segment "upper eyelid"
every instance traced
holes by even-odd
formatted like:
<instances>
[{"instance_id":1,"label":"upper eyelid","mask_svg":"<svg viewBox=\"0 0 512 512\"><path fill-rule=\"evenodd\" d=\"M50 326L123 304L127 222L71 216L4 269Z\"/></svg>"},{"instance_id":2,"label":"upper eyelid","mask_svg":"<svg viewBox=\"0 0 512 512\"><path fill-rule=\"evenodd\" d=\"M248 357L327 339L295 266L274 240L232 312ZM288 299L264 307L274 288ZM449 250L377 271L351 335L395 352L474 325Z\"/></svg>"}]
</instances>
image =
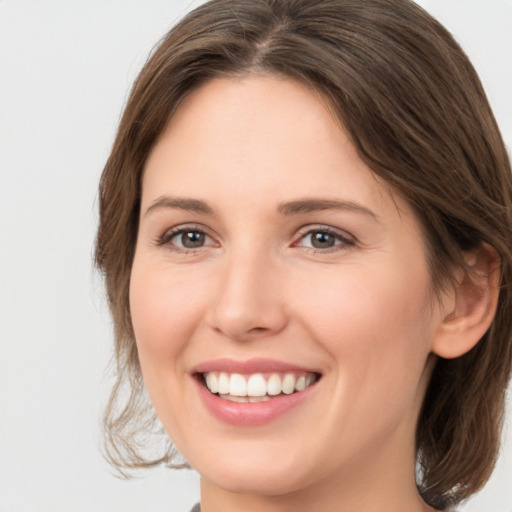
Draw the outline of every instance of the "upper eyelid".
<instances>
[{"instance_id":1,"label":"upper eyelid","mask_svg":"<svg viewBox=\"0 0 512 512\"><path fill-rule=\"evenodd\" d=\"M298 236L302 237L312 232L317 231L324 231L334 235L338 235L342 238L349 239L356 242L356 238L352 234L345 230L328 225L319 224L315 225L305 225L297 231Z\"/></svg>"},{"instance_id":2,"label":"upper eyelid","mask_svg":"<svg viewBox=\"0 0 512 512\"><path fill-rule=\"evenodd\" d=\"M210 236L210 231L207 227L200 224L194 223L185 223L183 224L178 224L169 228L165 229L162 234L164 236L167 234L174 234L189 230L190 231L196 231L204 233Z\"/></svg>"},{"instance_id":3,"label":"upper eyelid","mask_svg":"<svg viewBox=\"0 0 512 512\"><path fill-rule=\"evenodd\" d=\"M169 242L173 238L181 233L188 231L193 231L200 232L204 234L213 240L215 240L215 236L210 232L212 231L202 225L194 223L186 224L180 224L166 229L160 234L156 236L157 245L162 245Z\"/></svg>"},{"instance_id":4,"label":"upper eyelid","mask_svg":"<svg viewBox=\"0 0 512 512\"><path fill-rule=\"evenodd\" d=\"M356 243L356 237L346 230L325 224L307 224L302 226L297 231L296 229L292 244L295 244L309 234L316 231L324 231L348 241ZM178 224L172 227L165 229L157 238L160 243L164 243L184 231L188 230L201 232L215 241L219 238L208 227L201 224L192 222L193 223L188 223Z\"/></svg>"},{"instance_id":5,"label":"upper eyelid","mask_svg":"<svg viewBox=\"0 0 512 512\"><path fill-rule=\"evenodd\" d=\"M309 252L320 255L330 255L339 253L358 246L359 244L358 240L351 234L345 230L328 225L322 225L307 225L300 229L291 246ZM306 245L302 245L304 240L314 232L325 232L337 238L337 243L330 247L326 248L318 248L310 247Z\"/></svg>"}]
</instances>

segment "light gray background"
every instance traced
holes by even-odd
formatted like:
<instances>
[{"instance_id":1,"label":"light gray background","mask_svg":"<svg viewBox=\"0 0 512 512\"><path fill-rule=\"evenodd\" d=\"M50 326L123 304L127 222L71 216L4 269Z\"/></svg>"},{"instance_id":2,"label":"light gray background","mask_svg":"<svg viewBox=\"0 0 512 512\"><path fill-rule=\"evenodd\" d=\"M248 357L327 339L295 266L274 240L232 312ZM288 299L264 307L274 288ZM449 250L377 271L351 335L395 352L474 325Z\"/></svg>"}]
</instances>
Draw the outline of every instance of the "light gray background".
<instances>
[{"instance_id":1,"label":"light gray background","mask_svg":"<svg viewBox=\"0 0 512 512\"><path fill-rule=\"evenodd\" d=\"M198 477L192 472L151 471L143 478L126 482L115 478L99 455L99 416L108 383L105 371L111 348L111 330L100 283L90 262L97 218L95 201L97 184L130 85L153 45L178 18L201 1L171 0L0 0L0 449L0 512L185 512L198 497ZM510 149L512 142L512 0L424 0L420 3L443 21L465 47L481 76ZM463 512L512 512L512 416L509 412L505 444L494 477L483 492L462 508Z\"/></svg>"}]
</instances>

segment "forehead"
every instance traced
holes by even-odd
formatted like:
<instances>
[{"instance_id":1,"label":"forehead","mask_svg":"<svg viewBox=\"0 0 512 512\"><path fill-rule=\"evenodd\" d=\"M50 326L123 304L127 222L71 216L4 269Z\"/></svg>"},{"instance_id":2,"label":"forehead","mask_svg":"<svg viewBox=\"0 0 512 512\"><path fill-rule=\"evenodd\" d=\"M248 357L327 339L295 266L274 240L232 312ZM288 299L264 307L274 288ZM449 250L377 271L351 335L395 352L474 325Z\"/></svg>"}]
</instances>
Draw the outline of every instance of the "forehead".
<instances>
[{"instance_id":1,"label":"forehead","mask_svg":"<svg viewBox=\"0 0 512 512\"><path fill-rule=\"evenodd\" d=\"M352 201L367 205L386 214L412 213L408 205L384 182L374 174L362 160L319 93L295 81L271 76L252 76L244 79L219 78L209 81L186 97L159 138L146 163L143 185L143 207L163 194L184 196L218 202L224 206L234 203L273 205L305 196Z\"/></svg>"}]
</instances>

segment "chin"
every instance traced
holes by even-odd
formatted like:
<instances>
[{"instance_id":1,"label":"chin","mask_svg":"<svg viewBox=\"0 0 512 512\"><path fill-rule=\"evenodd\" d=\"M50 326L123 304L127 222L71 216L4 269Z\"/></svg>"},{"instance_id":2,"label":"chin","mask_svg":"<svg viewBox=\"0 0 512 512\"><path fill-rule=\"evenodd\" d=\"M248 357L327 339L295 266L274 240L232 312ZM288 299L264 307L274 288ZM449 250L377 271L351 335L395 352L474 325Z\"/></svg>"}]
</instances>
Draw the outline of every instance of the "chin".
<instances>
[{"instance_id":1,"label":"chin","mask_svg":"<svg viewBox=\"0 0 512 512\"><path fill-rule=\"evenodd\" d=\"M305 474L297 472L304 464L285 464L281 459L276 467L276 457L268 457L272 460L255 460L249 456L237 457L237 460L219 460L203 461L195 466L192 464L204 479L229 492L240 494L248 494L266 496L277 496L292 493L307 486Z\"/></svg>"},{"instance_id":2,"label":"chin","mask_svg":"<svg viewBox=\"0 0 512 512\"><path fill-rule=\"evenodd\" d=\"M291 479L289 474L285 475L277 475L273 472L266 475L249 470L242 474L231 474L215 475L210 479L207 474L202 477L209 479L216 485L229 492L239 494L248 494L258 496L278 496L292 493L304 487L296 478Z\"/></svg>"}]
</instances>

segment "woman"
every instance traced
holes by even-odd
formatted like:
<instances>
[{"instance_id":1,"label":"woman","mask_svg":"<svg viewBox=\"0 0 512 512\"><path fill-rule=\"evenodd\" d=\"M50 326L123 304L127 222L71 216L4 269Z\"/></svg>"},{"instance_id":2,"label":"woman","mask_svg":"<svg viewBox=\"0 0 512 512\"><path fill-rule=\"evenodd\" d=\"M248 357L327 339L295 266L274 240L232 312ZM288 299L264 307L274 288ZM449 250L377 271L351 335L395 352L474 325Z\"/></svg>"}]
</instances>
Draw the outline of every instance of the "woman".
<instances>
[{"instance_id":1,"label":"woman","mask_svg":"<svg viewBox=\"0 0 512 512\"><path fill-rule=\"evenodd\" d=\"M130 96L100 186L100 215L96 259L104 274L115 327L118 380L105 416L110 459L120 470L160 463L180 465L175 449L201 474L201 508L207 512L239 510L414 511L449 509L485 485L497 455L505 393L511 370L511 294L512 184L508 158L488 102L470 62L446 30L416 5L406 0L214 0L193 11L166 36L141 72ZM154 417L144 398L144 387L173 444L150 458L143 454L137 434L152 430ZM125 384L132 391L125 402L121 390Z\"/></svg>"}]
</instances>

